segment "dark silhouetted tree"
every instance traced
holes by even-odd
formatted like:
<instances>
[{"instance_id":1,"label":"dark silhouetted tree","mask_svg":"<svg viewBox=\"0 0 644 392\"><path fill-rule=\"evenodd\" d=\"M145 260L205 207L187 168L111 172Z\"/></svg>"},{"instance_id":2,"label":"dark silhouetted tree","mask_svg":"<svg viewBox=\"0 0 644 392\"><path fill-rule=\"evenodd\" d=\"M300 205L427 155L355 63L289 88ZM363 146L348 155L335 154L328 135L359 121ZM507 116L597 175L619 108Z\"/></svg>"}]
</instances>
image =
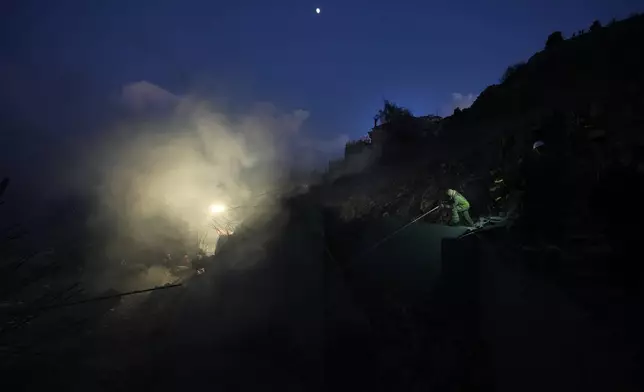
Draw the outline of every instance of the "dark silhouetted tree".
<instances>
[{"instance_id":1,"label":"dark silhouetted tree","mask_svg":"<svg viewBox=\"0 0 644 392\"><path fill-rule=\"evenodd\" d=\"M380 122L382 124L399 122L412 117L411 112L407 109L385 99L383 108L379 110L376 116Z\"/></svg>"},{"instance_id":2,"label":"dark silhouetted tree","mask_svg":"<svg viewBox=\"0 0 644 392\"><path fill-rule=\"evenodd\" d=\"M563 35L560 31L556 31L549 35L545 45L546 49L552 48L553 47L559 44L564 41Z\"/></svg>"},{"instance_id":3,"label":"dark silhouetted tree","mask_svg":"<svg viewBox=\"0 0 644 392\"><path fill-rule=\"evenodd\" d=\"M355 154L359 154L367 144L362 141L358 140L353 140L355 141L350 141L345 144L344 158L345 157L346 158L350 155Z\"/></svg>"},{"instance_id":4,"label":"dark silhouetted tree","mask_svg":"<svg viewBox=\"0 0 644 392\"><path fill-rule=\"evenodd\" d=\"M597 20L595 20L590 27L590 32L595 32L601 29L602 27L601 23Z\"/></svg>"},{"instance_id":5,"label":"dark silhouetted tree","mask_svg":"<svg viewBox=\"0 0 644 392\"><path fill-rule=\"evenodd\" d=\"M510 78L518 72L521 68L525 66L525 62L519 62L519 63L509 66L505 71L502 76L499 83L503 83L510 79Z\"/></svg>"},{"instance_id":6,"label":"dark silhouetted tree","mask_svg":"<svg viewBox=\"0 0 644 392\"><path fill-rule=\"evenodd\" d=\"M454 109L453 116L456 116L461 114L462 112L461 108L458 107Z\"/></svg>"}]
</instances>

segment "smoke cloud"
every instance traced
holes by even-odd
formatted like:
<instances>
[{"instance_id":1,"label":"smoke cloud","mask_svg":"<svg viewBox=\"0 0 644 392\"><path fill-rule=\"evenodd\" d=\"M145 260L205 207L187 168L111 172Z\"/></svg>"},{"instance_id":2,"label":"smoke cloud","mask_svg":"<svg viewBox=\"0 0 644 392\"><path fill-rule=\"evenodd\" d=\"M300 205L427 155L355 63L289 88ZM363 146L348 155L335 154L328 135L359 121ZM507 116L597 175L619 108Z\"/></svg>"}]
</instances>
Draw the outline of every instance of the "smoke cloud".
<instances>
[{"instance_id":1,"label":"smoke cloud","mask_svg":"<svg viewBox=\"0 0 644 392\"><path fill-rule=\"evenodd\" d=\"M225 110L195 96L179 96L145 80L124 86L119 99L124 115L119 124L100 134L86 150L78 169L79 189L91 186L95 212L90 223L107 238L104 252L110 263L117 264L122 260L141 261L143 250L160 260L166 253L178 254L196 248L198 240L207 235L206 245L212 249L217 239L217 233L212 228L213 218L211 205L226 206L224 221L251 226L255 219L279 212L277 195L290 187L290 175L298 163L292 159L294 150L316 146L300 132L310 113L302 108L283 113L271 103L257 103L240 115L225 114ZM102 282L116 279L101 277Z\"/></svg>"},{"instance_id":2,"label":"smoke cloud","mask_svg":"<svg viewBox=\"0 0 644 392\"><path fill-rule=\"evenodd\" d=\"M161 262L164 254L173 253L173 257L195 248L199 240L206 236L207 246L216 244L217 234L210 226L213 222L211 205L225 205L227 209L224 220L253 226L253 221L279 211L277 194L290 187L291 174L304 165L306 171L321 163L336 150L342 152L346 136L323 140L310 137L303 130L311 113L301 108L284 111L270 103L262 102L238 111L212 104L213 100L193 95L179 95L147 81L140 81L122 86L114 100L93 100L94 121L78 123L73 133L68 131L64 135L74 142L62 150L63 143L47 143L48 157L30 163L37 187L34 202L24 209L34 220L21 220L28 225L38 225L43 233L35 239L58 249L62 246L54 239L64 235L69 246L83 247L84 282L94 289L112 288L123 290L164 283L173 277L166 273L149 273L150 267ZM123 264L129 268L130 264L148 265L135 270L141 273L123 275ZM53 116L44 129L63 129ZM15 195L21 184L17 183L8 193ZM40 167L49 168L47 176L41 173ZM11 202L11 206L24 204L22 195L19 203ZM41 224L44 218L52 224Z\"/></svg>"},{"instance_id":3,"label":"smoke cloud","mask_svg":"<svg viewBox=\"0 0 644 392\"><path fill-rule=\"evenodd\" d=\"M308 114L304 109L282 114L270 103L257 104L247 115L230 118L196 97L178 96L148 82L137 82L123 88L122 102L134 116L101 139L97 149L92 149L91 164L98 167L97 195L101 209L115 220L117 237L130 239L148 246L163 244L169 235L175 238L179 230L185 237L195 239L210 223L209 206L221 203L229 208L256 204L260 196L277 191L287 184L290 167L285 158L290 146L289 141L297 135ZM251 218L252 210L239 208L237 219L244 220ZM173 228L173 233L168 233L168 228Z\"/></svg>"}]
</instances>

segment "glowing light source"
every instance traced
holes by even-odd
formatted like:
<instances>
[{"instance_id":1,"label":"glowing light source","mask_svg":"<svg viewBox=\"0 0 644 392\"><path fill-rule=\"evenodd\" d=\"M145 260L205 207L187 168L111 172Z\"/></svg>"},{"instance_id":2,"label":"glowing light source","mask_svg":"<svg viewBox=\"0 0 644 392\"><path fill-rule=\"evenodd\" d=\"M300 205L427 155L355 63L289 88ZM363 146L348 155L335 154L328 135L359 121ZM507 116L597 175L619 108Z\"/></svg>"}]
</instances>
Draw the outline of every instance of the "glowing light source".
<instances>
[{"instance_id":1,"label":"glowing light source","mask_svg":"<svg viewBox=\"0 0 644 392\"><path fill-rule=\"evenodd\" d=\"M226 211L226 206L222 204L212 204L211 206L210 204L209 210L211 214L218 214L223 212Z\"/></svg>"},{"instance_id":2,"label":"glowing light source","mask_svg":"<svg viewBox=\"0 0 644 392\"><path fill-rule=\"evenodd\" d=\"M319 14L320 14L321 11L320 8L316 8L316 13Z\"/></svg>"}]
</instances>

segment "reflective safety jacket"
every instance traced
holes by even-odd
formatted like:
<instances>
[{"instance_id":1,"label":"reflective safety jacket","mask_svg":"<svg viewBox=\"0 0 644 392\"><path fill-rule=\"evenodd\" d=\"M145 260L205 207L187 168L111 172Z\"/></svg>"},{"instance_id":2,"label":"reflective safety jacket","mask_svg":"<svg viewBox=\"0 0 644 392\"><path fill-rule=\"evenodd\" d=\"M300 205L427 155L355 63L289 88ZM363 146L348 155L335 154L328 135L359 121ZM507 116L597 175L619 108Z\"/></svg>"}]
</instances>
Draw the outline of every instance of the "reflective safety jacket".
<instances>
[{"instance_id":1,"label":"reflective safety jacket","mask_svg":"<svg viewBox=\"0 0 644 392\"><path fill-rule=\"evenodd\" d=\"M458 192L456 190L455 193L451 198L453 200L454 206L459 208L465 210L470 208L470 204L466 198Z\"/></svg>"}]
</instances>

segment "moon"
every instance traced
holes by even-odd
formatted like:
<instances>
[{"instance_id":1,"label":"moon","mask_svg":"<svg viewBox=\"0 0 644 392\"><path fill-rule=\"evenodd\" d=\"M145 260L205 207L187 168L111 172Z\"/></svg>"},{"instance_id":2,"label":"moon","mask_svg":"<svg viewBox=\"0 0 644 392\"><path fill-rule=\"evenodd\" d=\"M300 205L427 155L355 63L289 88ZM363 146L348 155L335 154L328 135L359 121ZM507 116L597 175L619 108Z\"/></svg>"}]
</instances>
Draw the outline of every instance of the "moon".
<instances>
[{"instance_id":1,"label":"moon","mask_svg":"<svg viewBox=\"0 0 644 392\"><path fill-rule=\"evenodd\" d=\"M321 11L320 8L316 8L316 10L315 10L317 14L320 14Z\"/></svg>"}]
</instances>

